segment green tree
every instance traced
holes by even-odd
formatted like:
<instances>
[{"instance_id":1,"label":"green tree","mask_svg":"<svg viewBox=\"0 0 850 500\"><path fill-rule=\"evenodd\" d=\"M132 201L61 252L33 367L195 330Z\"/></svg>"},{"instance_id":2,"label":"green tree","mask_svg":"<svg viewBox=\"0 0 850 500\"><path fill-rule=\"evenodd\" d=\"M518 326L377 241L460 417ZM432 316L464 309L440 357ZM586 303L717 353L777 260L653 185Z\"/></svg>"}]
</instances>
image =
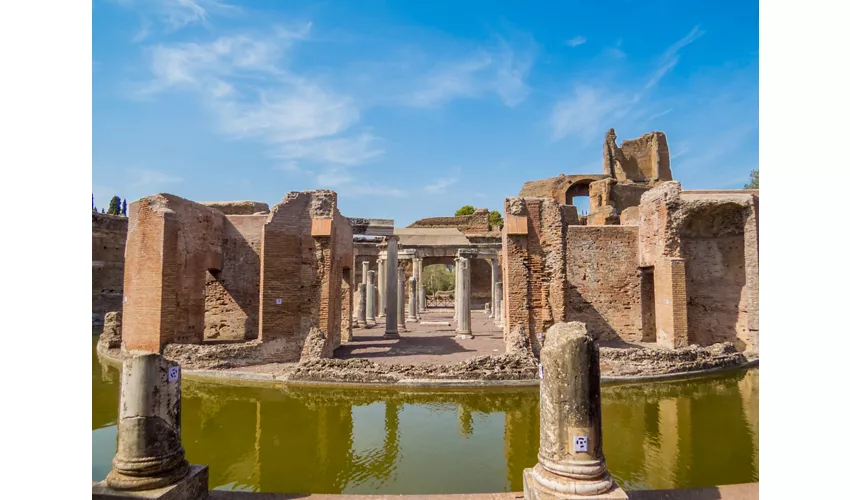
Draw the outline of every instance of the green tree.
<instances>
[{"instance_id":1,"label":"green tree","mask_svg":"<svg viewBox=\"0 0 850 500\"><path fill-rule=\"evenodd\" d=\"M751 171L750 176L750 182L744 186L744 189L759 189L759 172L758 168Z\"/></svg>"},{"instance_id":2,"label":"green tree","mask_svg":"<svg viewBox=\"0 0 850 500\"><path fill-rule=\"evenodd\" d=\"M499 211L494 210L489 212L489 223L492 229L498 228L500 229L503 227L504 223L503 219Z\"/></svg>"},{"instance_id":3,"label":"green tree","mask_svg":"<svg viewBox=\"0 0 850 500\"><path fill-rule=\"evenodd\" d=\"M110 201L108 209L106 214L115 215L120 215L121 203L121 199L117 196L113 196Z\"/></svg>"},{"instance_id":4,"label":"green tree","mask_svg":"<svg viewBox=\"0 0 850 500\"><path fill-rule=\"evenodd\" d=\"M426 289L426 294L431 295L438 291L454 290L455 280L454 272L450 271L447 266L438 264L427 266L422 270L422 279Z\"/></svg>"},{"instance_id":5,"label":"green tree","mask_svg":"<svg viewBox=\"0 0 850 500\"><path fill-rule=\"evenodd\" d=\"M122 200L121 215L125 216L126 218L127 214L127 206L126 199Z\"/></svg>"},{"instance_id":6,"label":"green tree","mask_svg":"<svg viewBox=\"0 0 850 500\"><path fill-rule=\"evenodd\" d=\"M460 216L471 215L475 212L475 208L471 205L465 205L456 211L455 216Z\"/></svg>"}]
</instances>

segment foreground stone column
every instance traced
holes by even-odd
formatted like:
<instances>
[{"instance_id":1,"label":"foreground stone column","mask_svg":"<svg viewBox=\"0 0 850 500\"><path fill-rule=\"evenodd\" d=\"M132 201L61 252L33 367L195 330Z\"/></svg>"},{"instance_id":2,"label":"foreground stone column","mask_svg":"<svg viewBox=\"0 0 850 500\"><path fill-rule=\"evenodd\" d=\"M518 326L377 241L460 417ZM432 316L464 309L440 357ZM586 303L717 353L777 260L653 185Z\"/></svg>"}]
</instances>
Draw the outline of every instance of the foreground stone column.
<instances>
[{"instance_id":1,"label":"foreground stone column","mask_svg":"<svg viewBox=\"0 0 850 500\"><path fill-rule=\"evenodd\" d=\"M367 275L369 268L369 263L367 260L363 260L361 266L361 272L362 276L361 281L363 284L367 284Z\"/></svg>"},{"instance_id":2,"label":"foreground stone column","mask_svg":"<svg viewBox=\"0 0 850 500\"><path fill-rule=\"evenodd\" d=\"M418 289L417 290L417 298L418 302L417 313L417 317L421 316L421 312L425 311L427 308L426 298L424 281L422 277L423 269L423 259L418 257L415 261L417 267L417 271L416 275Z\"/></svg>"},{"instance_id":3,"label":"foreground stone column","mask_svg":"<svg viewBox=\"0 0 850 500\"><path fill-rule=\"evenodd\" d=\"M358 297L357 320L357 328L366 328L367 324L366 319L367 297L366 296L366 285L362 283L358 283Z\"/></svg>"},{"instance_id":4,"label":"foreground stone column","mask_svg":"<svg viewBox=\"0 0 850 500\"><path fill-rule=\"evenodd\" d=\"M386 269L385 309L386 313L386 322L384 338L399 338L398 325L397 307L398 298L397 294L398 286L398 236L391 235L386 237L386 250L387 254Z\"/></svg>"},{"instance_id":5,"label":"foreground stone column","mask_svg":"<svg viewBox=\"0 0 850 500\"><path fill-rule=\"evenodd\" d=\"M189 465L185 459L181 439L181 386L179 365L154 352L129 356L123 363L119 411L117 454L113 460L113 467L105 479L109 488L116 490L147 490L165 487L178 482L189 473Z\"/></svg>"},{"instance_id":6,"label":"foreground stone column","mask_svg":"<svg viewBox=\"0 0 850 500\"><path fill-rule=\"evenodd\" d=\"M378 266L377 282L377 310L376 317L383 317L385 314L385 304L386 282L386 272L384 259L379 258L377 262Z\"/></svg>"},{"instance_id":7,"label":"foreground stone column","mask_svg":"<svg viewBox=\"0 0 850 500\"><path fill-rule=\"evenodd\" d=\"M415 276L411 276L409 280L409 284L408 293L409 294L408 315L407 320L413 322L418 322L417 311L418 307L417 292L418 284Z\"/></svg>"},{"instance_id":8,"label":"foreground stone column","mask_svg":"<svg viewBox=\"0 0 850 500\"><path fill-rule=\"evenodd\" d=\"M471 330L471 304L470 259L465 257L458 258L456 289L457 291L456 303L458 320L458 325L456 331L456 338L467 339L473 338Z\"/></svg>"},{"instance_id":9,"label":"foreground stone column","mask_svg":"<svg viewBox=\"0 0 850 500\"><path fill-rule=\"evenodd\" d=\"M615 484L607 469L602 444L602 433L599 354L597 345L587 333L585 325L579 322L560 323L549 328L544 345L540 352L541 365L540 398L540 441L538 463L534 468L523 470L523 490L525 499L573 499L579 497L610 499L625 499L628 495Z\"/></svg>"},{"instance_id":10,"label":"foreground stone column","mask_svg":"<svg viewBox=\"0 0 850 500\"><path fill-rule=\"evenodd\" d=\"M366 324L369 326L373 326L376 324L375 317L375 271L367 271L366 300Z\"/></svg>"},{"instance_id":11,"label":"foreground stone column","mask_svg":"<svg viewBox=\"0 0 850 500\"><path fill-rule=\"evenodd\" d=\"M399 268L398 270L397 287L397 327L400 332L406 331L405 316L405 275L403 269Z\"/></svg>"}]
</instances>

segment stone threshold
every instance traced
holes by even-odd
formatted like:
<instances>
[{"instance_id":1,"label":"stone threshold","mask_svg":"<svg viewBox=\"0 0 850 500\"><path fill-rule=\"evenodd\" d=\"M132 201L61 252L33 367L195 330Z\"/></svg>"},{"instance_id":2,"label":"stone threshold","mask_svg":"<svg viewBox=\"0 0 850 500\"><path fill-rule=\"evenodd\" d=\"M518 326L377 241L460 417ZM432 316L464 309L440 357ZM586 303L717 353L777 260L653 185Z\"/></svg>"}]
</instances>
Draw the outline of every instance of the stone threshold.
<instances>
[{"instance_id":1,"label":"stone threshold","mask_svg":"<svg viewBox=\"0 0 850 500\"><path fill-rule=\"evenodd\" d=\"M323 381L298 379L292 380L271 374L236 370L186 369L181 371L185 379L231 384L248 385L278 385L335 387L408 388L500 388L533 387L539 386L539 379L509 380L442 379L403 379L393 382L380 381L368 382ZM757 367L760 359L756 358L739 365L725 366L701 370L649 375L627 376L601 376L602 384L619 383L648 382L697 378L726 371ZM121 367L121 359L99 349L98 356L112 366Z\"/></svg>"}]
</instances>

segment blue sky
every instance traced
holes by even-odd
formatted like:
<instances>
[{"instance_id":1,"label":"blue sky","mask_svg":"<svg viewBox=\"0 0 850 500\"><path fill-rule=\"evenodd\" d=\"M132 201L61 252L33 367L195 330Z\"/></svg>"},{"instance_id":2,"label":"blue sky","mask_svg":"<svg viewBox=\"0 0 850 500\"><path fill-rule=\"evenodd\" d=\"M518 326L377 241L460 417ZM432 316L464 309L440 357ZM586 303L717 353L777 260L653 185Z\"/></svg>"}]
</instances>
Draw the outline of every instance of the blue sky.
<instances>
[{"instance_id":1,"label":"blue sky","mask_svg":"<svg viewBox=\"0 0 850 500\"><path fill-rule=\"evenodd\" d=\"M251 199L276 204L290 191L325 188L337 191L344 216L393 218L400 227L422 217L451 215L465 203L502 211L505 197L516 195L525 181L572 173L600 173L604 131L614 126L620 141L654 130L664 130L670 143L673 175L687 189L742 188L758 161L758 2L642 2L353 1L95 0L93 6L93 189L97 207L105 207L113 193L131 200L164 191L198 201Z\"/></svg>"}]
</instances>

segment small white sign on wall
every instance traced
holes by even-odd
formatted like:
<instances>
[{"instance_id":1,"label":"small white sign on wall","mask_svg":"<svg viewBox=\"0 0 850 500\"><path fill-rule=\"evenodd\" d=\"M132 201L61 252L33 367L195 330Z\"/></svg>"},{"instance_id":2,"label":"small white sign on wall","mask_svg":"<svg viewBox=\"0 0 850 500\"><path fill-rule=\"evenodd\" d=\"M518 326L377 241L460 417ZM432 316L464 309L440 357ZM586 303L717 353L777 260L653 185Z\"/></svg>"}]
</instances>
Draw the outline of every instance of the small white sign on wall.
<instances>
[{"instance_id":1,"label":"small white sign on wall","mask_svg":"<svg viewBox=\"0 0 850 500\"><path fill-rule=\"evenodd\" d=\"M588 438L585 436L574 436L573 440L574 442L574 453L588 453Z\"/></svg>"},{"instance_id":2,"label":"small white sign on wall","mask_svg":"<svg viewBox=\"0 0 850 500\"><path fill-rule=\"evenodd\" d=\"M168 381L171 382L178 380L179 376L179 367L174 366L176 367L170 367L168 370Z\"/></svg>"},{"instance_id":3,"label":"small white sign on wall","mask_svg":"<svg viewBox=\"0 0 850 500\"><path fill-rule=\"evenodd\" d=\"M125 295L123 300L125 303L128 302L128 297L126 296Z\"/></svg>"},{"instance_id":4,"label":"small white sign on wall","mask_svg":"<svg viewBox=\"0 0 850 500\"><path fill-rule=\"evenodd\" d=\"M543 365L541 364L539 364L539 378L542 379L544 378L543 371Z\"/></svg>"},{"instance_id":5,"label":"small white sign on wall","mask_svg":"<svg viewBox=\"0 0 850 500\"><path fill-rule=\"evenodd\" d=\"M279 298L275 300L276 305L281 305L282 303L282 299Z\"/></svg>"}]
</instances>

